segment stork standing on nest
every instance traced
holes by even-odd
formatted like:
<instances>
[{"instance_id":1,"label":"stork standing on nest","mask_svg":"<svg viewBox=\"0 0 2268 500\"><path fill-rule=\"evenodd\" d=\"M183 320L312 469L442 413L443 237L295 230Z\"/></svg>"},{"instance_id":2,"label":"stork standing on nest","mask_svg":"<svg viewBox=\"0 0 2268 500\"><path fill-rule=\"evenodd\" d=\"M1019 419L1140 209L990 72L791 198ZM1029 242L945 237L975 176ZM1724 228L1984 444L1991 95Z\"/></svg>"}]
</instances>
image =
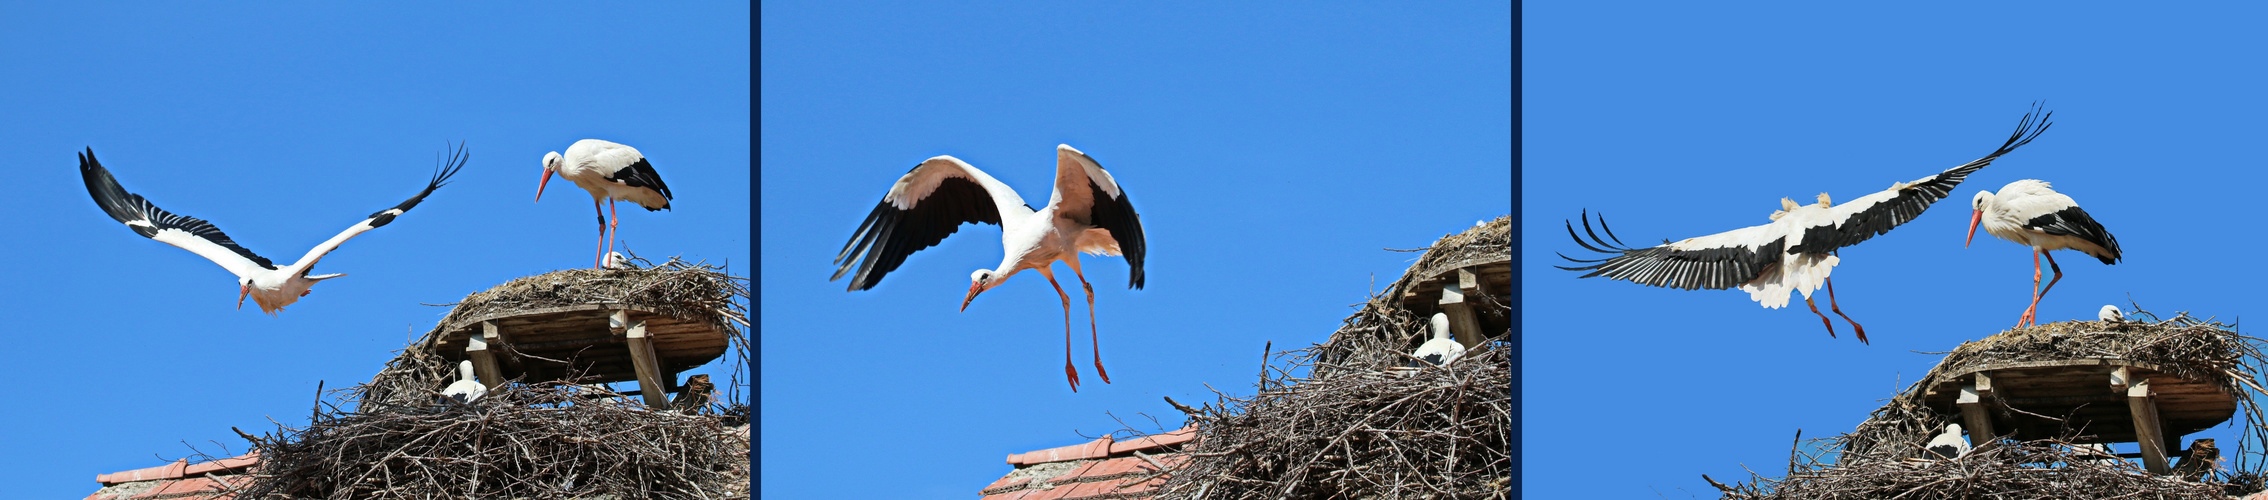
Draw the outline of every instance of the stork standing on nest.
<instances>
[{"instance_id":1,"label":"stork standing on nest","mask_svg":"<svg viewBox=\"0 0 2268 500\"><path fill-rule=\"evenodd\" d=\"M2077 250L2094 257L2106 265L2115 265L2122 257L2116 239L2068 196L2055 192L2046 181L2027 179L2009 183L1999 193L1980 191L1973 199L1973 212L1964 246L1972 242L1976 230L1980 225L1993 236L2030 247L2035 267L2032 301L2020 318L2018 327L2036 323L2037 304L2063 275L2049 252L2060 249ZM2044 289L2040 285L2041 273L2039 262L2041 256L2046 257L2053 275Z\"/></svg>"},{"instance_id":2,"label":"stork standing on nest","mask_svg":"<svg viewBox=\"0 0 2268 500\"><path fill-rule=\"evenodd\" d=\"M1144 234L1138 214L1113 177L1088 155L1067 145L1058 145L1055 188L1044 208L1032 209L1014 190L974 167L951 156L928 158L899 179L872 211L834 261L840 266L830 281L842 278L855 265L858 269L847 289L854 291L870 289L914 252L936 245L965 223L1001 224L1004 258L996 268L974 270L961 309L965 310L975 296L1001 284L1020 270L1031 269L1046 278L1059 294L1066 316L1066 375L1074 393L1080 382L1070 354L1070 301L1050 271L1053 262L1062 261L1078 276L1089 303L1091 342L1099 337L1094 326L1092 286L1084 279L1078 254L1123 255L1130 267L1129 288L1143 288ZM1099 342L1094 351L1095 371L1105 383L1111 382L1099 359Z\"/></svg>"},{"instance_id":3,"label":"stork standing on nest","mask_svg":"<svg viewBox=\"0 0 2268 500\"><path fill-rule=\"evenodd\" d=\"M272 315L310 293L314 283L346 275L342 273L308 276L311 267L344 242L364 232L386 225L418 204L457 172L469 157L460 144L446 165L438 168L424 189L400 204L373 214L313 248L291 265L279 266L239 245L210 222L164 211L139 195L127 192L95 158L90 148L79 155L83 180L92 198L109 215L142 236L187 250L214 262L237 276L240 289L238 309L248 295L265 312Z\"/></svg>"},{"instance_id":4,"label":"stork standing on nest","mask_svg":"<svg viewBox=\"0 0 2268 500\"><path fill-rule=\"evenodd\" d=\"M1935 202L1947 196L1967 176L2030 141L2049 128L2049 114L2036 110L2023 116L2018 127L2000 147L1984 157L1914 181L1894 183L1889 189L1836 205L1823 192L1815 205L1800 205L1783 197L1780 210L1770 214L1771 223L1642 248L1625 248L1600 217L1599 226L1614 243L1601 238L1592 229L1587 209L1583 218L1588 242L1568 223L1569 235L1586 249L1611 256L1589 260L1560 256L1581 265L1560 269L1589 272L1581 278L1602 276L1652 286L1691 289L1743 289L1765 308L1780 308L1789 304L1791 292L1801 292L1807 305L1823 322L1832 338L1832 321L1818 311L1811 297L1815 289L1826 287L1832 310L1851 324L1862 344L1868 340L1862 327L1842 313L1835 301L1828 273L1839 263L1838 249L1863 242L1915 218Z\"/></svg>"},{"instance_id":5,"label":"stork standing on nest","mask_svg":"<svg viewBox=\"0 0 2268 500\"><path fill-rule=\"evenodd\" d=\"M487 392L487 388L476 379L474 363L468 359L459 362L458 369L459 379L447 386L443 392L443 396L459 403L470 403L477 400Z\"/></svg>"},{"instance_id":6,"label":"stork standing on nest","mask_svg":"<svg viewBox=\"0 0 2268 500\"><path fill-rule=\"evenodd\" d=\"M572 144L565 155L555 152L548 152L543 159L543 175L539 186L538 203L551 176L555 173L589 192L594 199L594 210L599 211L601 201L605 202L605 209L598 214L600 236L597 267L608 268L608 256L619 220L613 204L618 200L631 201L650 211L668 210L673 199L669 189L649 162L638 150L629 146L597 139L584 139Z\"/></svg>"}]
</instances>

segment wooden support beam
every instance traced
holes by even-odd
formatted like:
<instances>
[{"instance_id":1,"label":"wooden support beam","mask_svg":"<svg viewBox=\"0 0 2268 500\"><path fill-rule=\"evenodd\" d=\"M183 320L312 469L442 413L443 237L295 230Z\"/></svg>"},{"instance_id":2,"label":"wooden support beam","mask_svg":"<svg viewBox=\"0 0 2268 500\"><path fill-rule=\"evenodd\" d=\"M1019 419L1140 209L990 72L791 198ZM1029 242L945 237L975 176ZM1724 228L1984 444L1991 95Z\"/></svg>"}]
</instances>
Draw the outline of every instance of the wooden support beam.
<instances>
[{"instance_id":1,"label":"wooden support beam","mask_svg":"<svg viewBox=\"0 0 2268 500\"><path fill-rule=\"evenodd\" d=\"M1472 305L1465 300L1467 296L1461 286L1453 286L1449 282L1442 285L1442 295L1438 304L1443 313L1448 315L1453 336L1461 345L1469 349L1479 344L1484 338L1481 333L1477 316ZM1471 278L1473 273L1459 269L1460 280Z\"/></svg>"},{"instance_id":2,"label":"wooden support beam","mask_svg":"<svg viewBox=\"0 0 2268 500\"><path fill-rule=\"evenodd\" d=\"M634 367L644 401L649 408L668 410L669 402L665 388L670 384L662 379L658 358L646 334L644 321L628 325L624 333L633 359ZM617 317L626 315L617 311Z\"/></svg>"},{"instance_id":3,"label":"wooden support beam","mask_svg":"<svg viewBox=\"0 0 2268 500\"><path fill-rule=\"evenodd\" d=\"M1982 452L1996 443L1998 434L1994 428L1988 411L1975 384L1965 385L1957 402L1962 412L1972 448L1971 453Z\"/></svg>"},{"instance_id":4,"label":"wooden support beam","mask_svg":"<svg viewBox=\"0 0 2268 500\"><path fill-rule=\"evenodd\" d=\"M487 388L494 389L502 384L504 379L494 353L489 348L491 341L498 338L498 327L492 322L483 322L483 334L469 337L465 355L474 362L476 378Z\"/></svg>"},{"instance_id":5,"label":"wooden support beam","mask_svg":"<svg viewBox=\"0 0 2268 500\"><path fill-rule=\"evenodd\" d=\"M2113 392L2122 392L2127 390L2131 374L2129 368L2125 366L2119 366L2112 371L2110 375L2110 386Z\"/></svg>"},{"instance_id":6,"label":"wooden support beam","mask_svg":"<svg viewBox=\"0 0 2268 500\"><path fill-rule=\"evenodd\" d=\"M2137 440L2142 452L2145 467L2152 473L2165 474L2170 471L2167 462L2165 442L2158 417L2155 403L2151 398L2148 379L2132 381L2126 390L2129 408L2135 424Z\"/></svg>"}]
</instances>

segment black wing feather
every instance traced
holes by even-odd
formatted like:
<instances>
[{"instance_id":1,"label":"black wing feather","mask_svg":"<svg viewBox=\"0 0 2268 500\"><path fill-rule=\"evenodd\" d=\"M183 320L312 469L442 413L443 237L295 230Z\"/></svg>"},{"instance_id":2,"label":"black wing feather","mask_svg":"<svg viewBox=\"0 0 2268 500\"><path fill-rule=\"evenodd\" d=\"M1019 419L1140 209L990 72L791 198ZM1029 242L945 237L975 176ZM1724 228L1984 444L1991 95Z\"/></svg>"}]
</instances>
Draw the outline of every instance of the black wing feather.
<instances>
[{"instance_id":1,"label":"black wing feather","mask_svg":"<svg viewBox=\"0 0 2268 500\"><path fill-rule=\"evenodd\" d=\"M859 268L847 290L852 291L871 289L887 274L899 267L911 253L936 245L965 223L1001 224L1000 213L988 192L972 178L949 176L940 180L938 186L924 198L915 201L912 210L899 210L885 197L868 216L835 260L839 270L829 280L841 279L855 265Z\"/></svg>"},{"instance_id":2,"label":"black wing feather","mask_svg":"<svg viewBox=\"0 0 2268 500\"><path fill-rule=\"evenodd\" d=\"M1854 214L1832 227L1824 226L1806 228L1799 243L1789 252L1826 253L1834 249L1854 245L1884 233L1917 217L1934 203L1944 198L1970 174L1988 165L1999 157L2029 143L2053 124L2048 121L2053 112L2043 112L2036 102L2034 111L2025 115L2006 142L1989 155L1910 184L1896 196Z\"/></svg>"},{"instance_id":3,"label":"black wing feather","mask_svg":"<svg viewBox=\"0 0 2268 500\"><path fill-rule=\"evenodd\" d=\"M1092 207L1089 212L1090 223L1094 226L1109 231L1130 267L1130 288L1143 289L1146 276L1143 267L1146 250L1145 233L1123 184L1119 185L1119 197L1110 197L1091 177L1088 183L1091 190Z\"/></svg>"},{"instance_id":4,"label":"black wing feather","mask_svg":"<svg viewBox=\"0 0 2268 500\"><path fill-rule=\"evenodd\" d=\"M438 166L427 187L412 197L394 207L372 214L370 224L372 228L381 227L389 223L397 216L405 213L421 202L424 198L446 183L455 173L461 169L469 158L469 154L461 141L455 151L451 153L448 162L442 166Z\"/></svg>"},{"instance_id":5,"label":"black wing feather","mask_svg":"<svg viewBox=\"0 0 2268 500\"><path fill-rule=\"evenodd\" d=\"M126 224L139 235L152 238L162 229L175 229L185 231L221 246L268 269L277 269L272 262L239 245L210 222L192 217L170 213L156 206L139 195L125 191L108 170L100 165L89 147L79 155L83 180L92 198L109 215L118 222ZM134 222L147 222L155 227L137 226Z\"/></svg>"},{"instance_id":6,"label":"black wing feather","mask_svg":"<svg viewBox=\"0 0 2268 500\"><path fill-rule=\"evenodd\" d=\"M2068 236L2076 237L2101 247L2109 252L2109 256L2093 255L2106 265L2115 264L2123 257L2114 236L2077 205L2073 205L2057 212L2036 217L2025 223L2024 227L2041 231L2049 235Z\"/></svg>"},{"instance_id":7,"label":"black wing feather","mask_svg":"<svg viewBox=\"0 0 2268 500\"><path fill-rule=\"evenodd\" d=\"M674 199L669 189L648 160L641 155L636 162L609 175L611 179L635 188L649 188L658 192L664 197L665 201L661 207L643 207L651 211L658 211L670 208L668 201Z\"/></svg>"},{"instance_id":8,"label":"black wing feather","mask_svg":"<svg viewBox=\"0 0 2268 500\"><path fill-rule=\"evenodd\" d=\"M1586 260L1559 255L1564 259L1580 264L1590 264L1576 267L1554 266L1564 270L1577 271L1592 271L1579 278L1604 277L1651 286L1685 289L1725 289L1739 286L1754 279L1777 262L1786 242L1784 237L1755 250L1740 247L1693 250L1674 250L1666 244L1642 249L1625 248L1601 239L1592 231L1586 209L1582 217L1585 222L1584 232L1592 237L1589 243L1576 233L1571 222L1567 223L1568 233L1578 244L1591 251L1613 255L1607 258ZM1600 216L1600 226L1605 227L1604 218Z\"/></svg>"}]
</instances>

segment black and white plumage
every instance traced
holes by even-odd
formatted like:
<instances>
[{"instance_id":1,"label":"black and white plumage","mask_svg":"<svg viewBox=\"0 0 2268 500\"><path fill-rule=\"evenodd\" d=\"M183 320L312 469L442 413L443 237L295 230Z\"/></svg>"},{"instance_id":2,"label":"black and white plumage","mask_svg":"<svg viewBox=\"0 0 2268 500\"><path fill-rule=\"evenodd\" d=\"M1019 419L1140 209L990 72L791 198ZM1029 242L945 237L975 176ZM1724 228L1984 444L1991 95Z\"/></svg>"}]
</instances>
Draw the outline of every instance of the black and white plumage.
<instances>
[{"instance_id":1,"label":"black and white plumage","mask_svg":"<svg viewBox=\"0 0 2268 500\"><path fill-rule=\"evenodd\" d=\"M1941 459L1951 459L1956 458L1970 451L1972 446L1962 437L1963 429L1959 424L1948 424L1945 431L1931 438L1926 445L1927 450L1936 455Z\"/></svg>"},{"instance_id":2,"label":"black and white plumage","mask_svg":"<svg viewBox=\"0 0 2268 500\"><path fill-rule=\"evenodd\" d=\"M1144 284L1145 235L1138 214L1116 180L1088 155L1067 145L1058 145L1055 188L1044 208L1033 209L1013 190L982 171L952 156L938 156L921 162L893 185L835 259L839 269L829 280L840 279L856 267L848 291L872 289L887 274L898 268L911 253L936 245L966 223L1001 224L1004 258L996 268L973 271L962 309L979 294L1001 284L1018 271L1030 269L1046 277L1064 303L1066 328L1066 375L1075 392L1079 379L1070 358L1069 300L1049 269L1055 261L1062 261L1079 277L1089 302L1091 339L1095 338L1092 286L1084 279L1078 254L1123 255L1129 266L1129 288L1140 289ZM1099 360L1099 344L1095 349L1095 369L1105 383L1110 381Z\"/></svg>"},{"instance_id":3,"label":"black and white plumage","mask_svg":"<svg viewBox=\"0 0 2268 500\"><path fill-rule=\"evenodd\" d=\"M458 368L459 379L453 382L444 389L442 395L458 403L470 403L477 400L487 392L487 388L476 379L474 364L470 360L460 361Z\"/></svg>"},{"instance_id":4,"label":"black and white plumage","mask_svg":"<svg viewBox=\"0 0 2268 500\"><path fill-rule=\"evenodd\" d=\"M544 172L539 186L538 203L549 180L554 173L589 192L594 198L594 210L599 211L600 240L596 267L605 268L619 220L614 208L615 200L631 201L650 211L668 210L673 199L669 189L647 159L636 148L604 140L584 139L571 145L564 156L557 152L548 152L543 160ZM600 210L601 201L605 202L604 210Z\"/></svg>"},{"instance_id":5,"label":"black and white plumage","mask_svg":"<svg viewBox=\"0 0 2268 500\"><path fill-rule=\"evenodd\" d=\"M1626 248L1601 219L1595 232L1586 211L1582 217L1588 241L1568 223L1569 235L1586 249L1609 255L1599 259L1578 259L1561 256L1580 265L1560 269L1588 272L1582 278L1603 277L1651 286L1687 289L1741 289L1766 308L1782 308L1790 303L1791 292L1801 292L1808 307L1823 320L1833 337L1832 321L1818 312L1810 297L1817 288L1826 287L1833 311L1849 320L1834 302L1829 273L1839 262L1837 249L1857 244L1914 219L1935 202L1948 196L1967 176L2030 141L2050 127L2049 114L2036 109L2022 118L2018 127L2000 147L1984 157L1914 181L1895 183L1888 189L1834 205L1824 192L1813 205L1800 205L1783 197L1781 209L1770 215L1771 223L1642 248ZM1860 342L1868 342L1862 327L1851 321Z\"/></svg>"},{"instance_id":6,"label":"black and white plumage","mask_svg":"<svg viewBox=\"0 0 2268 500\"><path fill-rule=\"evenodd\" d=\"M2061 249L2077 250L2094 257L2106 265L2116 264L2122 257L2117 241L2108 231L2069 197L2054 191L2046 181L2028 179L2011 182L1998 192L1980 191L1974 198L1972 219L1965 241L1965 246L1972 241L1978 227L1999 238L2031 247L2035 270L2032 300L2016 326L2036 324L2037 304L2063 275L2049 252ZM2046 256L2053 275L2045 288L2040 287L2041 272L2039 262L2041 256Z\"/></svg>"},{"instance_id":7,"label":"black and white plumage","mask_svg":"<svg viewBox=\"0 0 2268 500\"><path fill-rule=\"evenodd\" d=\"M1446 314L1438 312L1431 317L1432 334L1430 339L1423 343L1412 353L1413 357L1436 366L1444 366L1460 358L1466 351L1465 347L1453 338L1449 329L1450 321Z\"/></svg>"},{"instance_id":8,"label":"black and white plumage","mask_svg":"<svg viewBox=\"0 0 2268 500\"><path fill-rule=\"evenodd\" d=\"M685 385L671 403L673 409L686 414L700 414L714 398L715 386L708 374L698 374L689 376Z\"/></svg>"},{"instance_id":9,"label":"black and white plumage","mask_svg":"<svg viewBox=\"0 0 2268 500\"><path fill-rule=\"evenodd\" d=\"M344 242L364 232L386 225L418 204L462 168L469 155L460 144L444 166L438 168L424 189L400 204L373 214L313 248L291 265L279 266L239 245L210 222L165 211L139 195L127 192L95 158L90 148L79 155L83 180L92 198L108 214L140 235L187 250L214 262L237 276L240 287L239 309L247 296L251 297L263 311L272 315L311 292L311 286L323 280L345 276L341 274L307 275L312 266Z\"/></svg>"}]
</instances>

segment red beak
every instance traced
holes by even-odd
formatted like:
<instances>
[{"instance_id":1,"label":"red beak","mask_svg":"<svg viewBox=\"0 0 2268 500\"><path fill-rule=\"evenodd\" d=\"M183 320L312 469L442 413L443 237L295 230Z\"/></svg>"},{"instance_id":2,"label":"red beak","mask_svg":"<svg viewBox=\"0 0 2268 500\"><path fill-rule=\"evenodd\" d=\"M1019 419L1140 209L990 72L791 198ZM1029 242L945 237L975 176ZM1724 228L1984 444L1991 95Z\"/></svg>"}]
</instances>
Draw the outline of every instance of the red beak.
<instances>
[{"instance_id":1,"label":"red beak","mask_svg":"<svg viewBox=\"0 0 2268 500\"><path fill-rule=\"evenodd\" d=\"M960 310L964 312L969 303L979 294L984 291L982 281L978 282L973 282L965 298Z\"/></svg>"},{"instance_id":2,"label":"red beak","mask_svg":"<svg viewBox=\"0 0 2268 500\"><path fill-rule=\"evenodd\" d=\"M249 286L244 286L240 285L240 296L236 306L238 310L241 310L242 304L244 300L250 292Z\"/></svg>"},{"instance_id":3,"label":"red beak","mask_svg":"<svg viewBox=\"0 0 2268 500\"><path fill-rule=\"evenodd\" d=\"M547 185L549 180L553 174L553 170L546 168L543 172L541 182L539 182L539 193L535 200L539 203L544 190Z\"/></svg>"},{"instance_id":4,"label":"red beak","mask_svg":"<svg viewBox=\"0 0 2268 500\"><path fill-rule=\"evenodd\" d=\"M1972 242L1975 231L1981 221L1982 210L1973 210L1972 219L1967 234L1964 245L1966 247Z\"/></svg>"}]
</instances>

